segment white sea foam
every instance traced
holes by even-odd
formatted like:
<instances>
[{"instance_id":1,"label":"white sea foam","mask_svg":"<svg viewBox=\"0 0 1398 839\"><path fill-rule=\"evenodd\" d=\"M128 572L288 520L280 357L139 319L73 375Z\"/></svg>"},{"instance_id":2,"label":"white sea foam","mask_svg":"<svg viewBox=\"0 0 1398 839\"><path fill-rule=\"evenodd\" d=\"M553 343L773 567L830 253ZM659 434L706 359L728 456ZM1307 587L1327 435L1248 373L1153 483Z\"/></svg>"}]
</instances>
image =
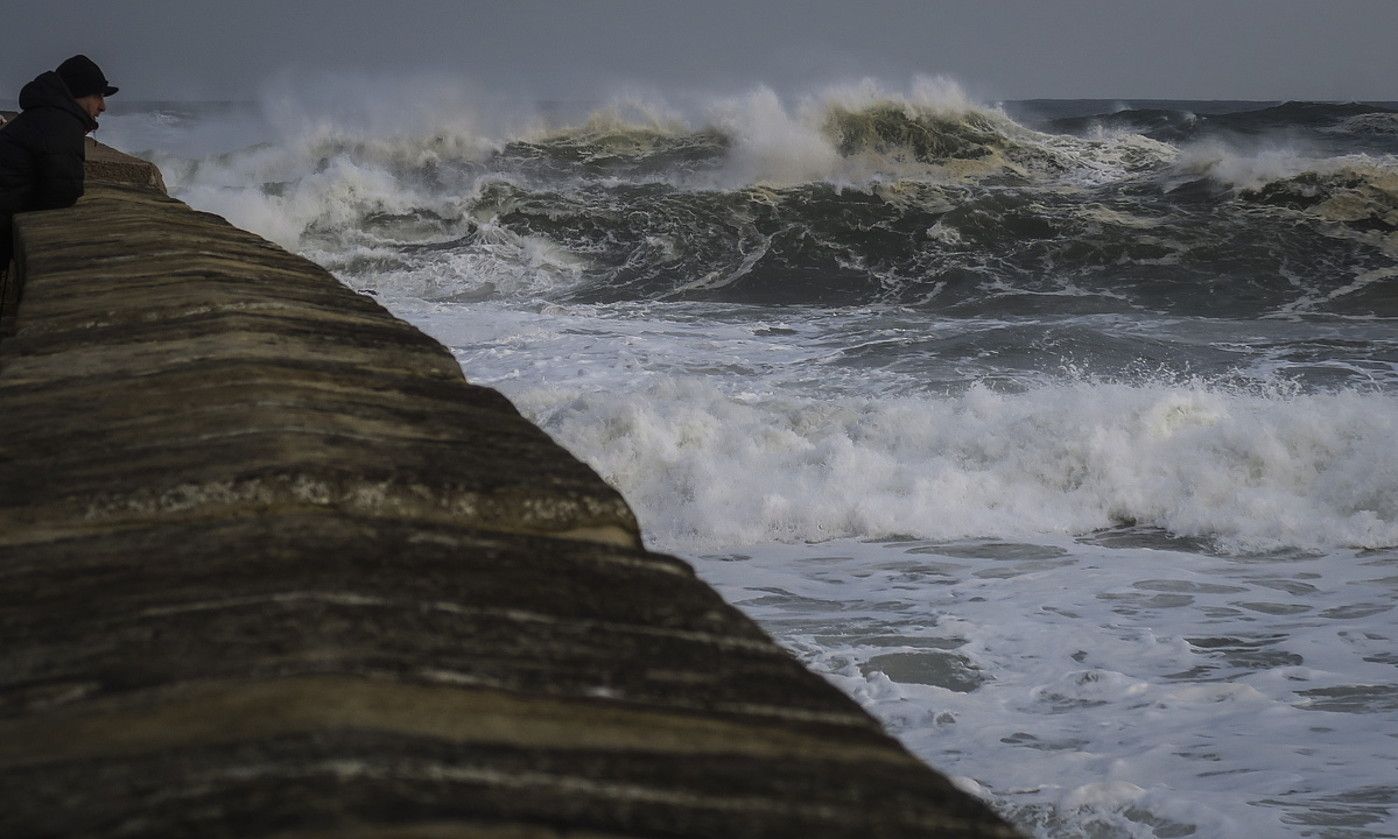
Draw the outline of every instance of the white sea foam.
<instances>
[{"instance_id":1,"label":"white sea foam","mask_svg":"<svg viewBox=\"0 0 1398 839\"><path fill-rule=\"evenodd\" d=\"M731 185L762 183L781 186L814 181L859 182L883 175L927 174L927 166L909 165L886 159L843 159L825 125L832 112L857 113L873 107L894 105L912 119L925 114L956 120L970 113L1001 113L973 103L957 83L945 77L915 76L906 90L895 89L876 79L868 78L826 86L789 102L764 85L742 96L721 98L707 106L704 117L735 140L734 154L726 171Z\"/></svg>"},{"instance_id":2,"label":"white sea foam","mask_svg":"<svg viewBox=\"0 0 1398 839\"><path fill-rule=\"evenodd\" d=\"M1032 542L906 540L753 547L698 559L700 573L776 633L780 640L881 719L915 752L960 779L957 785L987 799L1031 835L1055 839L1118 836L1146 839L1187 835L1249 839L1256 836L1307 835L1308 827L1350 827L1359 835L1383 835L1394 826L1391 740L1372 734L1393 727L1393 674L1382 641L1355 643L1391 631L1394 551L1366 559L1348 552L1266 559L1220 557L1155 548L1106 547L1071 539L1042 538ZM1375 699L1344 705L1345 693L1367 691Z\"/></svg>"},{"instance_id":3,"label":"white sea foam","mask_svg":"<svg viewBox=\"0 0 1398 839\"><path fill-rule=\"evenodd\" d=\"M1213 539L1232 551L1398 546L1398 398L1380 393L1291 394L1238 392L1199 384L1057 383L1010 395L975 386L962 396L822 399L727 391L699 379L664 377L627 393L532 389L517 394L522 408L632 498L649 535L663 543L691 550L752 543L909 535L937 539L998 535L1017 538L1080 533L1130 522Z\"/></svg>"},{"instance_id":4,"label":"white sea foam","mask_svg":"<svg viewBox=\"0 0 1398 839\"><path fill-rule=\"evenodd\" d=\"M547 238L518 234L488 221L475 226L472 248L456 248L422 257L395 254L392 249L371 246L347 251L342 247L319 251L311 250L310 255L332 270L365 258L378 259L389 263L368 273L357 272L350 281L356 288L397 296L404 295L430 300L472 301L496 297L529 298L544 296L578 284L588 262Z\"/></svg>"},{"instance_id":5,"label":"white sea foam","mask_svg":"<svg viewBox=\"0 0 1398 839\"><path fill-rule=\"evenodd\" d=\"M430 74L346 77L320 76L279 77L265 87L251 114L243 110L214 121L190 120L175 129L157 114L127 118L113 130L111 140L129 148L144 149L161 168L173 195L293 249L300 249L307 234L328 231L347 236L346 246L362 245L366 237L355 235L368 215L427 211L448 217L461 217L460 192L469 192L473 179L463 169L496 149L477 104L483 97L462 79ZM527 111L494 110L488 128L510 132L530 123ZM231 134L246 143L233 149L210 134L228 121L242 127Z\"/></svg>"},{"instance_id":6,"label":"white sea foam","mask_svg":"<svg viewBox=\"0 0 1398 839\"><path fill-rule=\"evenodd\" d=\"M575 136L579 142L600 141L633 152L645 151L646 137L676 137L715 129L728 140L723 160L716 168L649 173L644 178L666 180L681 188L736 189L754 185L782 187L811 182L859 185L901 178L960 180L1010 172L1070 184L1096 184L1173 160L1173 148L1130 133L1087 139L1035 132L1018 125L998 109L974 103L953 81L939 77L916 77L900 90L870 79L826 88L789 100L762 85L740 95L711 97L686 111L647 91L616 96L575 127L552 125L529 109L481 108L481 94L459 79L414 75L404 78L282 79L267 88L257 106L256 128L230 132L249 141L243 147L225 150L227 143L212 143L206 127L197 121L170 127L158 114L118 122L111 139L129 147L146 149L164 171L173 194L294 249L316 249L315 237L340 236L344 247L405 243L365 225L365 219L387 215L428 214L449 220L445 228L406 241L442 241L460 235L473 198L477 195L493 154L515 139L529 142ZM829 124L832 115L882 107L898 109L908 120L976 120L996 146L985 154L937 161L914 160L902 152L841 154ZM218 154L196 154L193 147L215 148Z\"/></svg>"},{"instance_id":7,"label":"white sea foam","mask_svg":"<svg viewBox=\"0 0 1398 839\"><path fill-rule=\"evenodd\" d=\"M1233 189L1256 190L1274 182L1292 179L1305 174L1328 176L1347 172L1363 176L1393 178L1398 175L1398 158L1391 155L1354 154L1334 156L1318 156L1303 148L1271 147L1244 149L1216 140L1209 140L1190 145L1182 149L1174 168L1183 175L1197 177L1204 176Z\"/></svg>"},{"instance_id":8,"label":"white sea foam","mask_svg":"<svg viewBox=\"0 0 1398 839\"><path fill-rule=\"evenodd\" d=\"M728 184L757 182L778 185L815 181L856 184L884 178L958 179L1011 171L1047 178L1062 178L1071 183L1100 183L1173 160L1174 148L1135 134L1119 133L1086 139L1035 132L1014 122L1002 109L975 102L953 78L918 75L902 90L871 78L827 86L787 104L768 88L760 87L745 96L720 100L707 109L707 120L735 139L734 153L726 172L732 180ZM904 153L840 155L828 124L832 114L856 114L877 108L893 108L909 120L941 120L953 122L973 118L1000 136L1000 142L1018 151L1007 155L994 151L983 158L934 162L909 160Z\"/></svg>"}]
</instances>

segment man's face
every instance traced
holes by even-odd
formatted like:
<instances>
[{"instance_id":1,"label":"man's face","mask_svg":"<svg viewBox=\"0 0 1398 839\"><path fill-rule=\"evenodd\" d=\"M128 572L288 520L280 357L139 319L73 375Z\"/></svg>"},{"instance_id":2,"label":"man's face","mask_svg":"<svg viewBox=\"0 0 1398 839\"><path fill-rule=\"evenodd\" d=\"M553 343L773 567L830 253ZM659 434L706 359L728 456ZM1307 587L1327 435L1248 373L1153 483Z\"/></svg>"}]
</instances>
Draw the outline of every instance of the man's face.
<instances>
[{"instance_id":1,"label":"man's face","mask_svg":"<svg viewBox=\"0 0 1398 839\"><path fill-rule=\"evenodd\" d=\"M101 94L92 94L81 97L76 97L75 100L91 118L95 119L106 110L105 99Z\"/></svg>"}]
</instances>

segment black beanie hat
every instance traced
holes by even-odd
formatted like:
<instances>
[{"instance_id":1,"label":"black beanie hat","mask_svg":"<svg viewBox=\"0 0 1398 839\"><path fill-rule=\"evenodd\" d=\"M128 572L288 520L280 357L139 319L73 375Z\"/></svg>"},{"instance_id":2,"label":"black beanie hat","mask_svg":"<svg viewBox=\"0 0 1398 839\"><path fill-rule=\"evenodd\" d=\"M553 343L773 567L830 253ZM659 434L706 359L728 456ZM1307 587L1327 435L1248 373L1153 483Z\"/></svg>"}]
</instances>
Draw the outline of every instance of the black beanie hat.
<instances>
[{"instance_id":1,"label":"black beanie hat","mask_svg":"<svg viewBox=\"0 0 1398 839\"><path fill-rule=\"evenodd\" d=\"M71 95L75 98L96 94L110 96L118 92L118 88L110 85L99 67L90 58L80 54L69 58L59 65L56 71L67 86Z\"/></svg>"}]
</instances>

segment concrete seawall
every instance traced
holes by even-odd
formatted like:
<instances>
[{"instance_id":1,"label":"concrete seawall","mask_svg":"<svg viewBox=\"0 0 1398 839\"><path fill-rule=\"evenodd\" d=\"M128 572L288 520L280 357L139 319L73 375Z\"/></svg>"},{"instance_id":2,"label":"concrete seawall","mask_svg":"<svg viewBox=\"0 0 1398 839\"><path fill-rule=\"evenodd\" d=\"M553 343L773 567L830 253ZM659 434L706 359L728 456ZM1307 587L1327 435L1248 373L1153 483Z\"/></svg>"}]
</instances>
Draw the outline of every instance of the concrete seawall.
<instances>
[{"instance_id":1,"label":"concrete seawall","mask_svg":"<svg viewBox=\"0 0 1398 839\"><path fill-rule=\"evenodd\" d=\"M646 551L623 498L491 390L467 384L450 352L307 261L164 195L154 168L116 157L90 161L88 194L76 207L16 218L17 274L4 313L14 329L0 347L0 836L110 835L615 837L1013 836L991 812L909 755L854 703L804 668L676 559Z\"/></svg>"}]
</instances>

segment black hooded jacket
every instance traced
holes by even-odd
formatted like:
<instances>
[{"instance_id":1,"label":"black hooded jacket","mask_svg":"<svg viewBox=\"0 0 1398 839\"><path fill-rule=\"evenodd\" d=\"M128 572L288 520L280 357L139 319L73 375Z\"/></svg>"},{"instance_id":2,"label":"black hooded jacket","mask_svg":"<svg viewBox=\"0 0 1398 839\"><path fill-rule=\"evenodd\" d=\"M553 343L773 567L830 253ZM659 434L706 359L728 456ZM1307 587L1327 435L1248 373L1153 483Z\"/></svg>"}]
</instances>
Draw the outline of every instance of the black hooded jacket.
<instances>
[{"instance_id":1,"label":"black hooded jacket","mask_svg":"<svg viewBox=\"0 0 1398 839\"><path fill-rule=\"evenodd\" d=\"M85 153L84 137L97 124L71 96L67 87L57 72L47 71L22 88L19 99L23 112L0 128L0 223L8 230L11 214L18 212L69 207L83 194Z\"/></svg>"}]
</instances>

